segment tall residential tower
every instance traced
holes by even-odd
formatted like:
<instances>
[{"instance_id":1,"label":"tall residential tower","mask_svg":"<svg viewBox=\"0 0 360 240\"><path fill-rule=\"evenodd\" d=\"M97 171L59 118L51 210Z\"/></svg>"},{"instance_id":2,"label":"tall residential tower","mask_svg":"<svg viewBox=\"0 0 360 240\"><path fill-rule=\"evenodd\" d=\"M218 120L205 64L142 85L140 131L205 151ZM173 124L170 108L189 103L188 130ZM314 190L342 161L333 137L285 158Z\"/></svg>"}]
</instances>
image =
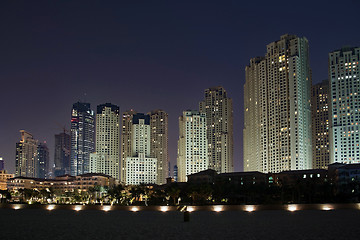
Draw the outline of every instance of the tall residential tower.
<instances>
[{"instance_id":1,"label":"tall residential tower","mask_svg":"<svg viewBox=\"0 0 360 240\"><path fill-rule=\"evenodd\" d=\"M228 98L226 90L222 86L210 88L205 90L205 99L199 103L199 111L206 114L207 136L209 156L209 168L214 170L220 173L233 172L234 169L233 164L233 118L232 99Z\"/></svg>"},{"instance_id":2,"label":"tall residential tower","mask_svg":"<svg viewBox=\"0 0 360 240\"><path fill-rule=\"evenodd\" d=\"M329 164L329 149L330 145L329 140L329 128L330 124L329 119L329 83L327 79L319 83L312 86L311 106L312 110L312 128L313 164L313 168L320 169L326 169Z\"/></svg>"},{"instance_id":3,"label":"tall residential tower","mask_svg":"<svg viewBox=\"0 0 360 240\"><path fill-rule=\"evenodd\" d=\"M71 116L71 150L70 173L74 176L84 174L89 172L90 158L90 153L94 152L94 114L90 107L90 103L84 103L78 102L73 105Z\"/></svg>"},{"instance_id":4,"label":"tall residential tower","mask_svg":"<svg viewBox=\"0 0 360 240\"><path fill-rule=\"evenodd\" d=\"M70 174L70 153L71 139L70 135L65 132L65 129L64 132L55 135L55 145L54 162L55 166L54 171L55 176L59 176L67 174Z\"/></svg>"},{"instance_id":5,"label":"tall residential tower","mask_svg":"<svg viewBox=\"0 0 360 240\"><path fill-rule=\"evenodd\" d=\"M199 172L205 170L209 168L208 150L208 146L206 134L206 114L195 111L188 110L183 112L183 115L179 117L179 129L178 152L177 160L178 172L178 182L186 182L188 175Z\"/></svg>"},{"instance_id":6,"label":"tall residential tower","mask_svg":"<svg viewBox=\"0 0 360 240\"><path fill-rule=\"evenodd\" d=\"M21 138L20 142L16 143L16 158L15 167L16 169L15 176L30 177L34 178L38 177L39 166L38 157L38 141L33 138L32 134L29 133L21 129Z\"/></svg>"},{"instance_id":7,"label":"tall residential tower","mask_svg":"<svg viewBox=\"0 0 360 240\"><path fill-rule=\"evenodd\" d=\"M360 143L359 139L360 135L359 131L360 117L360 72L359 68L360 54L360 47L352 48L348 47L329 53L329 68L330 90L331 113L330 136L330 163L338 162L341 163L360 163Z\"/></svg>"},{"instance_id":8,"label":"tall residential tower","mask_svg":"<svg viewBox=\"0 0 360 240\"><path fill-rule=\"evenodd\" d=\"M309 60L308 40L294 35L283 35L280 40L267 45L267 52L265 56L251 59L250 65L246 67L246 82L244 88L244 112L245 118L243 134L244 150L244 171L277 172L292 170L310 169L312 165L311 126L311 110L310 106L311 80Z\"/></svg>"}]
</instances>

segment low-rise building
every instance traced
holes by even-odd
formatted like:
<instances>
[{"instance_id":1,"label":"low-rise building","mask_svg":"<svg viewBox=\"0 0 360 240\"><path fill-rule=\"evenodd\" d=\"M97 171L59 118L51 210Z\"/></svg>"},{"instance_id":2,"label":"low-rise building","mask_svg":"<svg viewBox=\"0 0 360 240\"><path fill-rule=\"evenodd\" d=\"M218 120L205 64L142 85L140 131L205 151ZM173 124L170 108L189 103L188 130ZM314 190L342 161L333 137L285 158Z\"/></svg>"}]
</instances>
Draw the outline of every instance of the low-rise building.
<instances>
[{"instance_id":1,"label":"low-rise building","mask_svg":"<svg viewBox=\"0 0 360 240\"><path fill-rule=\"evenodd\" d=\"M14 174L10 174L5 170L0 170L0 190L7 190L7 183L8 179L13 178L14 178L15 175Z\"/></svg>"}]
</instances>

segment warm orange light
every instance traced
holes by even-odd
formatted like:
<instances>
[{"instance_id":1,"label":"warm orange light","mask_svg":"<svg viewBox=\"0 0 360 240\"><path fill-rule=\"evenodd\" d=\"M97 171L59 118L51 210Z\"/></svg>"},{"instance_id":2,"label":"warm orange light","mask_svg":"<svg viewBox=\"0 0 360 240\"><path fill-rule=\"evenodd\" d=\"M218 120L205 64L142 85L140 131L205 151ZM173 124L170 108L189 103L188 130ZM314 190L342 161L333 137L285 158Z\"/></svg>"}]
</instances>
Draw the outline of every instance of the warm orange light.
<instances>
[{"instance_id":1,"label":"warm orange light","mask_svg":"<svg viewBox=\"0 0 360 240\"><path fill-rule=\"evenodd\" d=\"M223 211L223 207L221 206L214 206L213 209L215 212L219 212Z\"/></svg>"},{"instance_id":2,"label":"warm orange light","mask_svg":"<svg viewBox=\"0 0 360 240\"><path fill-rule=\"evenodd\" d=\"M134 207L131 208L131 211L135 212L139 211L139 208L134 206Z\"/></svg>"}]
</instances>

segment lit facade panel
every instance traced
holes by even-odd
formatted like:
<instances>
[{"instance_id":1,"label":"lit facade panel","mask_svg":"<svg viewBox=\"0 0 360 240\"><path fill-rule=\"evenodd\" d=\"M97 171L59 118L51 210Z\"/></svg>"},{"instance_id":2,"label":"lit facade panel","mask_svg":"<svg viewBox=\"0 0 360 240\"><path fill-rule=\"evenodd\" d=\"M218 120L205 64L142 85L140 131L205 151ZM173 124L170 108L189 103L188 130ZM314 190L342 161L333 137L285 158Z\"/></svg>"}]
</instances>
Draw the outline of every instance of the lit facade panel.
<instances>
[{"instance_id":1,"label":"lit facade panel","mask_svg":"<svg viewBox=\"0 0 360 240\"><path fill-rule=\"evenodd\" d=\"M226 90L222 87L214 87L205 90L205 99L199 103L199 111L206 114L207 135L208 147L209 168L214 170L220 173L233 172L234 169L233 164L233 116L232 99L228 98Z\"/></svg>"},{"instance_id":2,"label":"lit facade panel","mask_svg":"<svg viewBox=\"0 0 360 240\"><path fill-rule=\"evenodd\" d=\"M345 48L329 53L329 69L331 113L330 134L330 163L338 162L347 164L352 163L360 163L359 131L360 103L359 105L360 81L359 61L360 59L360 48Z\"/></svg>"},{"instance_id":3,"label":"lit facade panel","mask_svg":"<svg viewBox=\"0 0 360 240\"><path fill-rule=\"evenodd\" d=\"M16 143L16 152L15 171L15 176L30 177L38 177L39 168L38 153L38 141L33 138L32 134L29 133L21 129L21 138L20 142Z\"/></svg>"},{"instance_id":4,"label":"lit facade panel","mask_svg":"<svg viewBox=\"0 0 360 240\"><path fill-rule=\"evenodd\" d=\"M90 107L90 103L84 103L78 102L73 105L71 116L71 138L70 171L71 175L75 176L89 172L90 153L94 152L95 148L94 139L94 114Z\"/></svg>"},{"instance_id":5,"label":"lit facade panel","mask_svg":"<svg viewBox=\"0 0 360 240\"><path fill-rule=\"evenodd\" d=\"M245 118L243 135L244 153L244 171L277 172L288 170L308 169L312 167L311 134L311 114L310 101L311 83L308 50L308 42L306 38L302 38L292 35L283 35L280 40L267 45L267 52L265 56L251 59L250 65L246 67L246 82L244 86L244 114Z\"/></svg>"},{"instance_id":6,"label":"lit facade panel","mask_svg":"<svg viewBox=\"0 0 360 240\"><path fill-rule=\"evenodd\" d=\"M192 111L188 110L183 112L183 115L179 117L179 129L178 152L177 162L178 170L178 182L186 182L188 175L199 172L205 170L209 168L208 147L206 132L206 114L196 111Z\"/></svg>"}]
</instances>

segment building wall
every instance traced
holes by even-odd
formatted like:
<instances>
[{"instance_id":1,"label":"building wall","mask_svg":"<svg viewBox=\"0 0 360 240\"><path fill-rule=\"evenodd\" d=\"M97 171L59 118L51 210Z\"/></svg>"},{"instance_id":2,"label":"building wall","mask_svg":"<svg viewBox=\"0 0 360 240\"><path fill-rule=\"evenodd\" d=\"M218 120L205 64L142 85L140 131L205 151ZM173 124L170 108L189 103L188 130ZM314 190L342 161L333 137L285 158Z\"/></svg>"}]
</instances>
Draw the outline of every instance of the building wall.
<instances>
[{"instance_id":1,"label":"building wall","mask_svg":"<svg viewBox=\"0 0 360 240\"><path fill-rule=\"evenodd\" d=\"M208 150L208 146L206 134L206 113L200 113L197 111L192 111L188 110L183 112L183 115L179 117L179 129L178 152L177 164L178 168L178 182L187 182L187 177L185 176L205 170L209 168Z\"/></svg>"},{"instance_id":2,"label":"building wall","mask_svg":"<svg viewBox=\"0 0 360 240\"><path fill-rule=\"evenodd\" d=\"M71 164L70 168L71 175L75 176L89 172L90 153L94 152L95 147L94 142L94 114L90 107L90 103L82 103L78 102L73 105L71 116Z\"/></svg>"},{"instance_id":3,"label":"building wall","mask_svg":"<svg viewBox=\"0 0 360 240\"><path fill-rule=\"evenodd\" d=\"M67 174L70 174L70 157L71 139L70 135L64 132L63 133L57 134L55 136L55 146L54 161L55 167L54 172L55 176L59 176Z\"/></svg>"},{"instance_id":4,"label":"building wall","mask_svg":"<svg viewBox=\"0 0 360 240\"><path fill-rule=\"evenodd\" d=\"M288 170L308 169L312 167L311 134L311 114L310 103L311 81L308 51L308 42L306 38L302 38L292 35L283 35L280 40L267 45L267 52L264 58L255 58L250 61L250 66L246 67L246 82L244 88L245 125L244 128L244 171L277 172Z\"/></svg>"},{"instance_id":5,"label":"building wall","mask_svg":"<svg viewBox=\"0 0 360 240\"><path fill-rule=\"evenodd\" d=\"M120 128L119 107L110 103L106 103L97 107L96 122L96 154L98 155L95 162L96 168L96 173L102 173L110 176L117 179L120 179L120 175L119 171L120 169ZM90 169L90 171L94 171L94 169ZM90 162L94 165L93 161Z\"/></svg>"},{"instance_id":6,"label":"building wall","mask_svg":"<svg viewBox=\"0 0 360 240\"><path fill-rule=\"evenodd\" d=\"M32 177L37 177L38 173L39 166L38 157L37 147L38 145L38 141L34 139L32 135L29 133L23 130L20 131L21 135L21 139L20 142L16 143L16 161L15 165L16 169L15 176Z\"/></svg>"},{"instance_id":7,"label":"building wall","mask_svg":"<svg viewBox=\"0 0 360 240\"><path fill-rule=\"evenodd\" d=\"M37 152L38 150L37 156L38 154L38 160L39 164L38 173L36 177L41 178L48 178L49 168L50 161L49 154L49 150L45 142L43 143L39 143L38 145Z\"/></svg>"},{"instance_id":8,"label":"building wall","mask_svg":"<svg viewBox=\"0 0 360 240\"><path fill-rule=\"evenodd\" d=\"M330 145L329 138L329 128L330 124L329 119L329 82L325 79L322 83L317 84L312 87L312 100L311 104L312 110L312 123L313 159L313 168L320 169L326 169L329 164L329 149Z\"/></svg>"},{"instance_id":9,"label":"building wall","mask_svg":"<svg viewBox=\"0 0 360 240\"><path fill-rule=\"evenodd\" d=\"M359 68L360 54L360 48L345 48L329 53L329 68L331 113L330 134L330 163L338 162L347 164L352 163L360 163L359 129L360 107L359 97L360 91L360 72Z\"/></svg>"},{"instance_id":10,"label":"building wall","mask_svg":"<svg viewBox=\"0 0 360 240\"><path fill-rule=\"evenodd\" d=\"M168 168L169 164L168 143L168 115L165 111L161 110L155 110L148 113L150 116L150 141L151 157L156 158L157 160L157 171L156 184L160 185L166 183L166 178L169 177L168 174L169 169Z\"/></svg>"},{"instance_id":11,"label":"building wall","mask_svg":"<svg viewBox=\"0 0 360 240\"><path fill-rule=\"evenodd\" d=\"M232 99L228 98L226 90L222 87L213 87L205 90L205 99L199 103L199 108L201 112L206 114L207 134L209 157L209 168L219 172L217 173L233 172L233 118Z\"/></svg>"}]
</instances>

